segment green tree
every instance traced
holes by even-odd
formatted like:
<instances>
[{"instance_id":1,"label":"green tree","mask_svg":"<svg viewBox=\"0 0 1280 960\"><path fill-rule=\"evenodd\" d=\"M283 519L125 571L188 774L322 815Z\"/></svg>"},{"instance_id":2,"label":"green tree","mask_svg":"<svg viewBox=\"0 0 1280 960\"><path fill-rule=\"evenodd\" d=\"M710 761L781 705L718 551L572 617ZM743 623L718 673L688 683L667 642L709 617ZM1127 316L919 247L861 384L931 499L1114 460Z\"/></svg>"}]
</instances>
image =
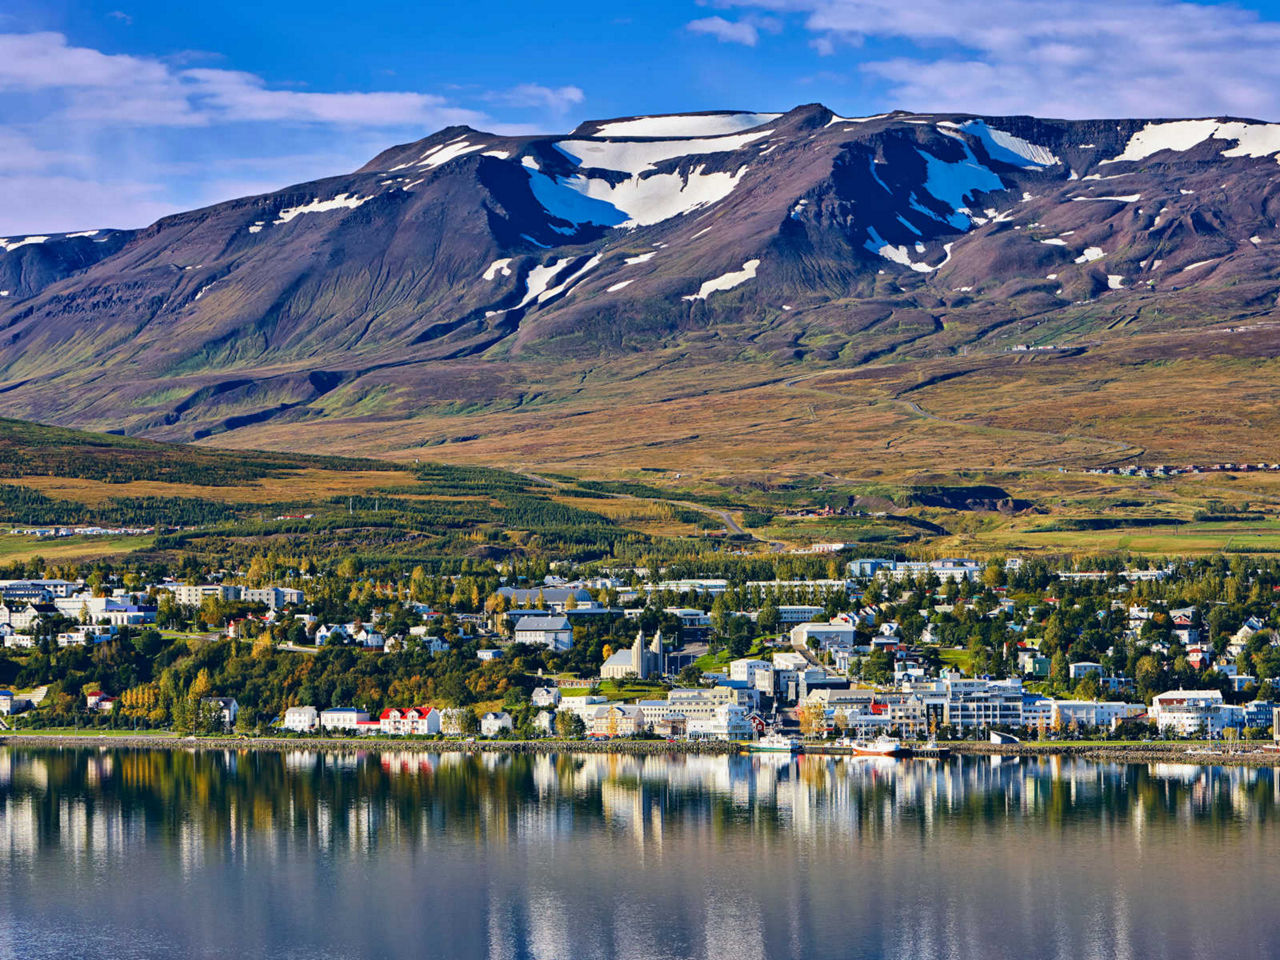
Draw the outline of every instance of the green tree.
<instances>
[{"instance_id":1,"label":"green tree","mask_svg":"<svg viewBox=\"0 0 1280 960\"><path fill-rule=\"evenodd\" d=\"M460 718L460 730L464 736L474 736L478 734L480 730L480 726L479 719L474 709L470 707L465 707Z\"/></svg>"},{"instance_id":2,"label":"green tree","mask_svg":"<svg viewBox=\"0 0 1280 960\"><path fill-rule=\"evenodd\" d=\"M584 736L586 732L586 724L577 713L567 710L562 710L556 713L554 724L557 735L566 739L578 738Z\"/></svg>"},{"instance_id":3,"label":"green tree","mask_svg":"<svg viewBox=\"0 0 1280 960\"><path fill-rule=\"evenodd\" d=\"M777 632L780 624L780 614L775 603L770 598L760 607L757 619L757 623L762 633L771 634Z\"/></svg>"}]
</instances>

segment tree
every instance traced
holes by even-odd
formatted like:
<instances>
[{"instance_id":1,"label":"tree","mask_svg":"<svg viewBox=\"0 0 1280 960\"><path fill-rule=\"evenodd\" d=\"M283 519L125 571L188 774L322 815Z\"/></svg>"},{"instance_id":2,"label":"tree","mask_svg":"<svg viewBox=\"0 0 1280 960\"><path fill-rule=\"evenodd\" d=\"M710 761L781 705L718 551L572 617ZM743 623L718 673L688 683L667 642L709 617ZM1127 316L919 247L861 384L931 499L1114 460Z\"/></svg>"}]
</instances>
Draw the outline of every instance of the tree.
<instances>
[{"instance_id":1,"label":"tree","mask_svg":"<svg viewBox=\"0 0 1280 960\"><path fill-rule=\"evenodd\" d=\"M1050 681L1056 684L1065 684L1069 678L1069 669L1066 656L1060 649L1052 655L1050 670Z\"/></svg>"},{"instance_id":2,"label":"tree","mask_svg":"<svg viewBox=\"0 0 1280 960\"><path fill-rule=\"evenodd\" d=\"M575 712L568 710L561 710L556 713L554 721L554 727L557 735L566 739L580 738L586 734L586 725L582 718Z\"/></svg>"},{"instance_id":3,"label":"tree","mask_svg":"<svg viewBox=\"0 0 1280 960\"><path fill-rule=\"evenodd\" d=\"M775 603L770 598L759 608L757 623L762 632L768 634L776 633L780 624L780 616L779 611Z\"/></svg>"},{"instance_id":4,"label":"tree","mask_svg":"<svg viewBox=\"0 0 1280 960\"><path fill-rule=\"evenodd\" d=\"M801 734L806 738L815 738L825 732L825 709L822 701L812 701L804 704L798 709L798 717Z\"/></svg>"},{"instance_id":5,"label":"tree","mask_svg":"<svg viewBox=\"0 0 1280 960\"><path fill-rule=\"evenodd\" d=\"M478 734L480 730L480 722L475 710L470 707L465 707L461 715L459 724L461 732L464 736L474 736Z\"/></svg>"},{"instance_id":6,"label":"tree","mask_svg":"<svg viewBox=\"0 0 1280 960\"><path fill-rule=\"evenodd\" d=\"M680 671L679 678L681 685L690 687L696 686L701 682L702 674L702 670L694 664L689 664Z\"/></svg>"}]
</instances>

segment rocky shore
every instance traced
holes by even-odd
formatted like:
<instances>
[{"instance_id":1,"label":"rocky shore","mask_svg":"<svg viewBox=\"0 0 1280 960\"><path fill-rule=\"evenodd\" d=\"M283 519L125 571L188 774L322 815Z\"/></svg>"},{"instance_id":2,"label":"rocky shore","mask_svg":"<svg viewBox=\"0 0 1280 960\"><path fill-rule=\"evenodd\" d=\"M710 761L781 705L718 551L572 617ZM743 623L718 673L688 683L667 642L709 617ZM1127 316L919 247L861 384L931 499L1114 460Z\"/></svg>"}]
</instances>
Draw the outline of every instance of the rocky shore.
<instances>
[{"instance_id":1,"label":"rocky shore","mask_svg":"<svg viewBox=\"0 0 1280 960\"><path fill-rule=\"evenodd\" d=\"M636 755L728 755L738 752L737 744L718 741L615 740L607 741L541 739L537 740L479 740L475 741L418 739L409 737L382 738L274 737L247 737L225 736L178 737L142 734L106 735L88 731L81 733L35 734L14 733L0 734L0 746L45 747L97 747L237 750L250 749L285 751L302 749L341 752L368 751L391 751L505 753L606 753Z\"/></svg>"},{"instance_id":2,"label":"rocky shore","mask_svg":"<svg viewBox=\"0 0 1280 960\"><path fill-rule=\"evenodd\" d=\"M409 738L247 737L225 736L180 737L141 733L122 735L102 734L87 731L79 733L0 733L0 746L45 747L98 747L236 750L252 749L282 751L303 749L339 752L370 751L402 751L542 754L571 752L637 755L733 755L741 749L738 744L719 741L614 740L610 741L541 739L524 741L514 740L438 740ZM1268 741L1227 742L1077 743L1068 742L997 744L971 741L957 741L940 744L954 756L975 756L1040 758L1057 756L1112 763L1177 763L1207 765L1280 766L1280 752Z\"/></svg>"},{"instance_id":3,"label":"rocky shore","mask_svg":"<svg viewBox=\"0 0 1280 960\"><path fill-rule=\"evenodd\" d=\"M1221 741L1128 743L1068 742L1001 744L968 741L944 743L954 755L1017 757L1044 757L1061 756L1101 762L1136 763L1176 763L1210 765L1280 766L1280 753L1270 741L1225 742Z\"/></svg>"}]
</instances>

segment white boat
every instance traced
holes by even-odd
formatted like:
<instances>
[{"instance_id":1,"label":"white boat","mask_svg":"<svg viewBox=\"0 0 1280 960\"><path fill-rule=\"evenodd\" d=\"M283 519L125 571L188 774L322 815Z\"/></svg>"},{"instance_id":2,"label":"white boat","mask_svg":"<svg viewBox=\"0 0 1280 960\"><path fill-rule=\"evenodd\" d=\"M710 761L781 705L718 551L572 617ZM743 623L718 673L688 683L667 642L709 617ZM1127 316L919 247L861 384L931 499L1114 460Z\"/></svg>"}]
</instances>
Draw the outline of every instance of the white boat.
<instances>
[{"instance_id":1,"label":"white boat","mask_svg":"<svg viewBox=\"0 0 1280 960\"><path fill-rule=\"evenodd\" d=\"M871 740L859 739L838 741L839 745L850 748L854 756L889 757L903 757L911 755L911 749L903 745L899 739L882 735Z\"/></svg>"},{"instance_id":2,"label":"white boat","mask_svg":"<svg viewBox=\"0 0 1280 960\"><path fill-rule=\"evenodd\" d=\"M777 732L772 732L751 743L748 748L753 752L774 752L797 753L801 748L801 743L797 738L789 737Z\"/></svg>"}]
</instances>

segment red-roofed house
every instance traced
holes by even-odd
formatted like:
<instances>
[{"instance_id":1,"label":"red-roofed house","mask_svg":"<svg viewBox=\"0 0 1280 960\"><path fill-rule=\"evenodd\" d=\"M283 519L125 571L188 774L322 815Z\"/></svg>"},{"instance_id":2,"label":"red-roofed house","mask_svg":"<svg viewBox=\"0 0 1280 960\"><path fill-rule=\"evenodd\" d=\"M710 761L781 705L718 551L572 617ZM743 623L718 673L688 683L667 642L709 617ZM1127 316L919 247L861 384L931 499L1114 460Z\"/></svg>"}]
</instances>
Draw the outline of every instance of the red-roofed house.
<instances>
[{"instance_id":1,"label":"red-roofed house","mask_svg":"<svg viewBox=\"0 0 1280 960\"><path fill-rule=\"evenodd\" d=\"M381 733L402 735L413 734L440 734L441 722L439 711L432 707L402 708L389 708L382 711L379 720Z\"/></svg>"}]
</instances>

